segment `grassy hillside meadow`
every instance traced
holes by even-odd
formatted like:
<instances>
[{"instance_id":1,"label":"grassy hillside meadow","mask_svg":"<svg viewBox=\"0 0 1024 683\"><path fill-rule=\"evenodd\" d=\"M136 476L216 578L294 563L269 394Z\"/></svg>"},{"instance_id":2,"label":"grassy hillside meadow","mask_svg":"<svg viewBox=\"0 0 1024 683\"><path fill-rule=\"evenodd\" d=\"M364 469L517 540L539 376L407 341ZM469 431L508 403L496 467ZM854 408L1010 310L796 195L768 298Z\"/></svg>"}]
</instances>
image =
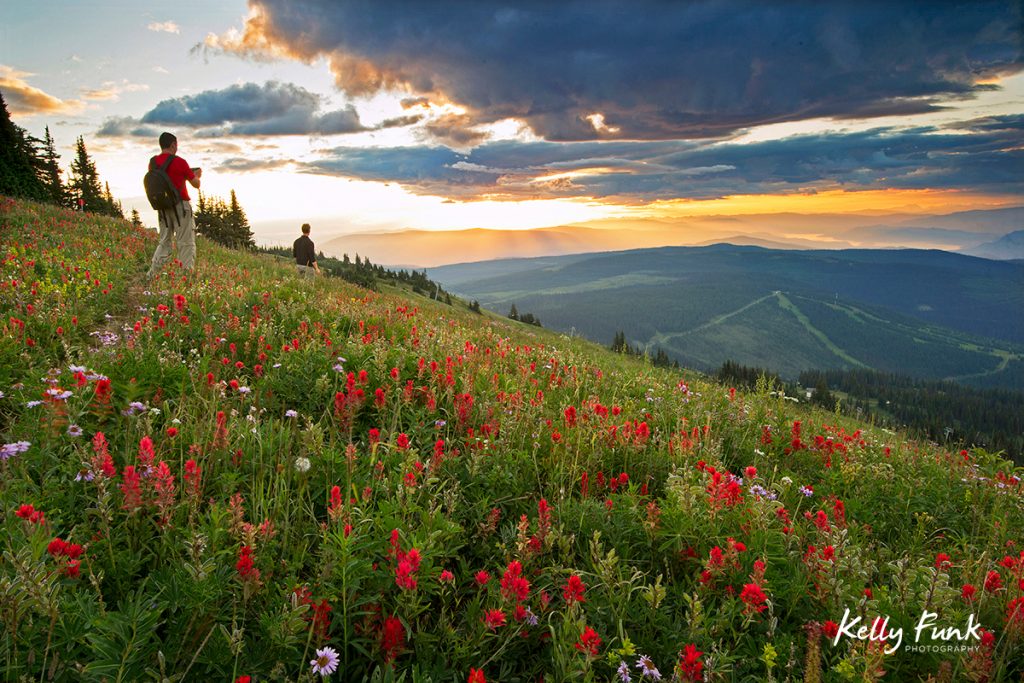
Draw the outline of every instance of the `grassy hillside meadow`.
<instances>
[{"instance_id":1,"label":"grassy hillside meadow","mask_svg":"<svg viewBox=\"0 0 1024 683\"><path fill-rule=\"evenodd\" d=\"M798 404L763 387L748 394L706 381L693 371L669 372L575 339L401 292L373 293L336 280L300 281L281 261L218 248L200 239L197 271L189 276L172 267L154 283L143 281L156 236L118 221L0 198L0 448L0 504L4 529L0 567L0 667L4 680L107 681L319 681L311 663L340 659L331 681L624 681L699 681L1018 681L1024 673L1024 485L1007 462L980 450L952 452ZM960 628L965 641L925 629L917 644L914 629L926 611L937 628ZM868 626L874 639L849 635Z\"/></svg>"}]
</instances>

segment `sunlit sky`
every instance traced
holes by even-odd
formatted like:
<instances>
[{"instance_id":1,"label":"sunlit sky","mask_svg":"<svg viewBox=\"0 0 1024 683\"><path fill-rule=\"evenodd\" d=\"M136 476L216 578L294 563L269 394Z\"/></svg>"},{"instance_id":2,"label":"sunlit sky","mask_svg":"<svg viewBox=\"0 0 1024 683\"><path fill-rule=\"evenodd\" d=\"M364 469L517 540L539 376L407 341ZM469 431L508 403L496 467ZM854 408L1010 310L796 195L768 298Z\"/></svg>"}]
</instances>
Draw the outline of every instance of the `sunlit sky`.
<instances>
[{"instance_id":1,"label":"sunlit sky","mask_svg":"<svg viewBox=\"0 0 1024 683\"><path fill-rule=\"evenodd\" d=\"M141 191L141 176L161 130L177 133L181 157L204 169L203 190L221 197L235 189L261 243L284 243L302 222L313 222L323 240L346 233L479 228L515 230L582 223L626 231L637 221L679 222L680 242L692 217L791 213L823 216L812 237L826 244L836 215L914 215L1021 206L1024 89L1020 4L1015 2L927 3L643 3L337 2L326 0L268 0L168 3L39 1L0 4L0 89L15 122L40 138L47 124L68 167L76 137L83 136L101 175L124 205L156 223Z\"/></svg>"}]
</instances>

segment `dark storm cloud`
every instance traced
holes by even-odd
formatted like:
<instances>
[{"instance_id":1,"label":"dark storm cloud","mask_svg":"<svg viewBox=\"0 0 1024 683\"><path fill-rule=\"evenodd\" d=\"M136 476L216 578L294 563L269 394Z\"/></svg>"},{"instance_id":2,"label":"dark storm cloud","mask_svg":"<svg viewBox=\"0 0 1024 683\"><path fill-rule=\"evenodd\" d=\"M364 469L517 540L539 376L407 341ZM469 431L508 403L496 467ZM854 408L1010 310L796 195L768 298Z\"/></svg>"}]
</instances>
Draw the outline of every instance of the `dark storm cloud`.
<instances>
[{"instance_id":1,"label":"dark storm cloud","mask_svg":"<svg viewBox=\"0 0 1024 683\"><path fill-rule=\"evenodd\" d=\"M176 124L195 126L219 125L228 122L257 122L286 116L296 111L310 113L318 109L321 97L300 87L289 83L269 82L262 86L254 83L236 84L220 90L209 90L196 94L162 101L142 117L143 123Z\"/></svg>"},{"instance_id":2,"label":"dark storm cloud","mask_svg":"<svg viewBox=\"0 0 1024 683\"><path fill-rule=\"evenodd\" d=\"M1024 116L987 117L958 125L955 132L928 127L905 130L883 128L857 133L800 136L755 143L632 142L524 143L509 141L487 143L462 154L445 147L413 147L374 149L342 147L324 151L321 160L300 167L305 172L403 184L416 192L464 198L589 196L634 201L677 198L711 198L729 195L805 191L840 187L852 190L877 189L956 189L994 193L1019 193L1024 157L1019 142Z\"/></svg>"},{"instance_id":3,"label":"dark storm cloud","mask_svg":"<svg viewBox=\"0 0 1024 683\"><path fill-rule=\"evenodd\" d=\"M220 90L211 90L192 95L162 101L139 119L128 117L114 117L106 119L97 134L106 137L149 137L166 128L182 126L192 128L196 137L211 138L237 136L337 135L413 125L422 118L417 115L398 117L369 128L361 123L358 113L352 105L332 111L322 111L323 97L290 83L269 82L263 85L252 83L233 85Z\"/></svg>"},{"instance_id":4,"label":"dark storm cloud","mask_svg":"<svg viewBox=\"0 0 1024 683\"><path fill-rule=\"evenodd\" d=\"M98 137L151 137L155 138L159 135L161 131L154 127L141 124L139 120L129 117L109 117L103 123L101 127L97 132Z\"/></svg>"},{"instance_id":5,"label":"dark storm cloud","mask_svg":"<svg viewBox=\"0 0 1024 683\"><path fill-rule=\"evenodd\" d=\"M238 84L219 90L209 90L196 94L162 101L140 119L143 124L178 125L207 129L207 135L269 135L342 134L367 130L360 122L358 114L351 105L336 111L320 112L323 97L290 83L269 82L263 85L252 83Z\"/></svg>"},{"instance_id":6,"label":"dark storm cloud","mask_svg":"<svg viewBox=\"0 0 1024 683\"><path fill-rule=\"evenodd\" d=\"M255 11L240 39L211 39L207 46L250 56L287 55L306 60L327 56L339 86L352 94L366 95L388 87L404 87L414 95L465 106L464 128L511 117L521 119L547 140L624 139L664 139L721 137L755 125L819 117L855 119L929 112L992 87L982 81L1021 71L1021 4L1015 0L964 2L762 2L733 0L679 3L626 1L508 2L417 1L249 0ZM454 126L439 131L453 140ZM588 116L603 114L603 126Z\"/></svg>"}]
</instances>

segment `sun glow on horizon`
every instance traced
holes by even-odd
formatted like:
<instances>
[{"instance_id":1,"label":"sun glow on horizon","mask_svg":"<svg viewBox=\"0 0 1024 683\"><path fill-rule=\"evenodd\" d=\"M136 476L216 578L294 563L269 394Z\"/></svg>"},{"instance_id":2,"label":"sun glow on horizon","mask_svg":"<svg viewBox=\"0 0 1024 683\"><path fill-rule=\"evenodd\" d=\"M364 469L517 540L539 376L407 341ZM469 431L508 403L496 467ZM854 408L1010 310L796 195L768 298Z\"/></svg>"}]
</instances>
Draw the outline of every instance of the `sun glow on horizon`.
<instances>
[{"instance_id":1,"label":"sun glow on horizon","mask_svg":"<svg viewBox=\"0 0 1024 683\"><path fill-rule=\"evenodd\" d=\"M1022 204L1019 196L988 195L955 190L922 189L918 190L885 189L881 190L845 190L837 189L810 193L732 195L711 200L677 199L656 201L638 208L638 213L652 217L669 217L787 213L816 214L857 213L903 213L944 214L967 210L1003 208Z\"/></svg>"}]
</instances>

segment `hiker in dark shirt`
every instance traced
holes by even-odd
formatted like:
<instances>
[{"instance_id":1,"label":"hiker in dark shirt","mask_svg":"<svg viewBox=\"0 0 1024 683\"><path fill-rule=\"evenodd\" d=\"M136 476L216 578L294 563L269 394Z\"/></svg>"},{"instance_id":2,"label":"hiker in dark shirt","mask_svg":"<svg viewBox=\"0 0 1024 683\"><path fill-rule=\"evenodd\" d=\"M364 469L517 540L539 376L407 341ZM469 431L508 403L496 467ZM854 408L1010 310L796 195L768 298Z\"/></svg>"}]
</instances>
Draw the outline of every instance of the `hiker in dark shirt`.
<instances>
[{"instance_id":1,"label":"hiker in dark shirt","mask_svg":"<svg viewBox=\"0 0 1024 683\"><path fill-rule=\"evenodd\" d=\"M316 274L320 274L321 272L316 261L315 248L314 244L309 236L312 227L307 223L301 225L302 236L295 240L293 247L293 254L296 260L297 268L300 275L311 279Z\"/></svg>"}]
</instances>

